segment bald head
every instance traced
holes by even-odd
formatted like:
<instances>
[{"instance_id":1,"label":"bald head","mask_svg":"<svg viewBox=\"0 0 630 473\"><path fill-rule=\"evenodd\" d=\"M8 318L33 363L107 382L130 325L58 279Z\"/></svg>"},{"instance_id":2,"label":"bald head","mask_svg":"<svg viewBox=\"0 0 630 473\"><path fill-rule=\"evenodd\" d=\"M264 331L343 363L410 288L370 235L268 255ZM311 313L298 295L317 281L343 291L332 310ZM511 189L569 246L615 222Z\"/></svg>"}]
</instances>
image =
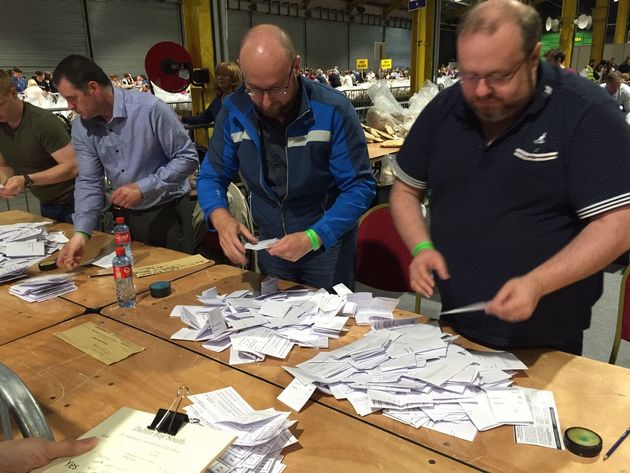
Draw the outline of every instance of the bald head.
<instances>
[{"instance_id":1,"label":"bald head","mask_svg":"<svg viewBox=\"0 0 630 473\"><path fill-rule=\"evenodd\" d=\"M508 22L516 24L521 32L523 53L529 54L540 40L542 32L542 22L538 13L535 8L515 0L489 0L478 4L467 11L461 19L457 29L457 36L459 41L472 34L483 33L491 36L503 25Z\"/></svg>"},{"instance_id":2,"label":"bald head","mask_svg":"<svg viewBox=\"0 0 630 473\"><path fill-rule=\"evenodd\" d=\"M295 48L291 39L287 32L277 26L269 24L262 24L250 29L242 39L239 52L239 61L250 59L261 59L266 58L278 60L279 56L285 56L289 62L292 62L296 56Z\"/></svg>"}]
</instances>

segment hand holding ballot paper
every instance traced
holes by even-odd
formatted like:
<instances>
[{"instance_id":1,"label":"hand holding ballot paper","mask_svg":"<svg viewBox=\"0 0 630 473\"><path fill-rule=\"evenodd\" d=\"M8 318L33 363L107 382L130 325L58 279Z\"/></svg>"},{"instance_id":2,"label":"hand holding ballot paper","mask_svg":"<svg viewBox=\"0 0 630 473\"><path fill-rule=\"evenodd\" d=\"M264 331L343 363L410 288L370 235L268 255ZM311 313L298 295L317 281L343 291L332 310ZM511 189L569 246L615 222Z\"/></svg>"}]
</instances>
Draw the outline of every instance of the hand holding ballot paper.
<instances>
[{"instance_id":1,"label":"hand holding ballot paper","mask_svg":"<svg viewBox=\"0 0 630 473\"><path fill-rule=\"evenodd\" d=\"M0 470L4 473L26 473L30 472L36 468L44 466L56 459L76 456L84 453L95 447L98 441L95 437L79 440L51 441L40 438L30 438L11 440L0 442Z\"/></svg>"}]
</instances>

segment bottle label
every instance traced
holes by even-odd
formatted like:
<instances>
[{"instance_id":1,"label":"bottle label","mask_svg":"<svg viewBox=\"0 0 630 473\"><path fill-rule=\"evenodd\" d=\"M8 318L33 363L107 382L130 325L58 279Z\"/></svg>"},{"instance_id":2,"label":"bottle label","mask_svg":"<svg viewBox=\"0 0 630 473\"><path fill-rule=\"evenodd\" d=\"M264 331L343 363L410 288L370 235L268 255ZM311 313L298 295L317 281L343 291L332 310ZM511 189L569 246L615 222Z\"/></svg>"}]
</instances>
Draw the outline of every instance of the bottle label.
<instances>
[{"instance_id":1,"label":"bottle label","mask_svg":"<svg viewBox=\"0 0 630 473\"><path fill-rule=\"evenodd\" d=\"M132 267L130 266L124 266L120 267L113 267L114 280L115 279L127 279L132 277Z\"/></svg>"},{"instance_id":2,"label":"bottle label","mask_svg":"<svg viewBox=\"0 0 630 473\"><path fill-rule=\"evenodd\" d=\"M126 244L130 243L131 238L130 237L130 232L122 232L118 233L114 233L114 236L115 244L120 245Z\"/></svg>"}]
</instances>

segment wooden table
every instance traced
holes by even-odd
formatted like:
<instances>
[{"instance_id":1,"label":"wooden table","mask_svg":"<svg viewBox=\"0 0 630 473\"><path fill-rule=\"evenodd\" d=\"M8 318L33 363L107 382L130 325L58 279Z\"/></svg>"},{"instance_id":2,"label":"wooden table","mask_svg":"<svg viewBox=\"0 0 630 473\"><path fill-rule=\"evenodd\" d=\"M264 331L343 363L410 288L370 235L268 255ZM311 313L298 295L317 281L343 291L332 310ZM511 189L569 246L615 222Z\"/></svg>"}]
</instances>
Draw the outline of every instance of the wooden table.
<instances>
[{"instance_id":1,"label":"wooden table","mask_svg":"<svg viewBox=\"0 0 630 473\"><path fill-rule=\"evenodd\" d=\"M78 437L123 406L151 412L171 404L178 386L186 385L192 394L233 386L256 410L272 407L286 412L286 406L276 400L280 389L120 323L95 314L88 315L0 347L0 359L24 381L41 404L56 439ZM301 413L292 413L290 418L299 421L292 431L301 444L284 449L284 462L290 472L404 472L419 471L452 472L475 471L470 467L315 403ZM88 321L96 323L147 349L109 367L55 337L54 333Z\"/></svg>"},{"instance_id":2,"label":"wooden table","mask_svg":"<svg viewBox=\"0 0 630 473\"><path fill-rule=\"evenodd\" d=\"M0 345L36 332L85 313L85 308L68 301L57 298L39 303L30 303L8 293L9 285L0 286L0 304L2 308L0 319Z\"/></svg>"},{"instance_id":3,"label":"wooden table","mask_svg":"<svg viewBox=\"0 0 630 473\"><path fill-rule=\"evenodd\" d=\"M630 410L630 370L559 352L547 352L536 350L514 351L530 368L526 373L515 378L517 385L553 391L563 429L572 426L583 426L594 430L602 436L606 450L627 427ZM379 414L372 414L359 419L419 444L427 446L446 455L487 470L520 472L543 471L571 472L578 471L615 471L630 464L630 448L621 448L604 464L601 459L587 459L578 457L567 451L561 452L545 448L514 444L511 426L506 426L479 433L472 443L426 429L417 430ZM258 275L225 265L218 265L178 280L173 285L173 295L163 299L142 298L135 309L122 309L111 306L104 309L101 313L166 339L183 326L180 320L168 316L176 304L200 305L195 297L204 289L216 286L221 293L244 288L256 288ZM286 387L293 379L281 366L294 366L316 355L318 350L294 347L286 360L279 360L269 357L262 363L240 365L235 368L279 387ZM228 351L217 353L204 349L199 342L172 341L177 344L227 365L229 356ZM331 396L316 394L313 398L316 402L358 418L348 401L337 401ZM331 340L330 348L334 349L358 339L367 331L367 327L353 326L338 340ZM470 348L475 345L464 340L462 344ZM412 315L401 311L398 315Z\"/></svg>"},{"instance_id":4,"label":"wooden table","mask_svg":"<svg viewBox=\"0 0 630 473\"><path fill-rule=\"evenodd\" d=\"M116 302L115 286L112 275L97 277L89 277L95 273L104 272L103 269L90 265L76 267L71 273L79 290L61 296L61 298L75 303L86 308L91 311L96 311L108 305ZM144 266L166 262L188 256L187 254L165 248L157 247L134 241L132 247L135 267ZM151 284L158 281L172 281L181 277L212 266L215 262L209 261L208 263L188 268L135 279L136 292L141 293L148 290ZM115 247L112 235L95 231L88 242L83 260L88 261L98 255L104 255L106 250L113 251ZM21 211L0 212L0 224L46 221L51 221L36 215ZM48 227L48 231L63 231L67 237L71 238L74 232L72 225L64 223L56 223ZM28 272L29 277L41 274L37 266L32 266ZM50 273L63 273L67 272L62 268L58 268ZM55 261L58 252L48 258Z\"/></svg>"},{"instance_id":5,"label":"wooden table","mask_svg":"<svg viewBox=\"0 0 630 473\"><path fill-rule=\"evenodd\" d=\"M399 153L400 147L381 147L379 143L368 143L367 148L368 146L368 154L370 160L381 158L386 155L390 154L394 154Z\"/></svg>"}]
</instances>

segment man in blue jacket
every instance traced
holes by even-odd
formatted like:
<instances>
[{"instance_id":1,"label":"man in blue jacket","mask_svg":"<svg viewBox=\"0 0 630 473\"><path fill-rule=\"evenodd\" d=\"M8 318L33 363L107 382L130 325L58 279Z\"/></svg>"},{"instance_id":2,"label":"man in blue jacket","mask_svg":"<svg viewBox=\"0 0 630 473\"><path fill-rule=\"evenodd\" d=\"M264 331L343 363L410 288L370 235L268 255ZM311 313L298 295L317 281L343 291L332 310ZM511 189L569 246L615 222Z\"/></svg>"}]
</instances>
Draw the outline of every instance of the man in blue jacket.
<instances>
[{"instance_id":1,"label":"man in blue jacket","mask_svg":"<svg viewBox=\"0 0 630 473\"><path fill-rule=\"evenodd\" d=\"M300 76L301 61L287 33L274 25L260 25L247 32L241 43L239 62L245 83L225 101L216 122L207 157L201 168L197 184L199 200L209 226L217 230L223 251L233 263L245 264L242 236L253 242L256 238L227 211L226 188L239 171L247 186L253 217L263 239L278 238L278 242L259 254L259 266L263 273L314 286L328 288L340 282L353 287L357 221L374 199L375 183L371 173L366 144L355 110L343 94L313 81L305 81Z\"/></svg>"}]
</instances>

